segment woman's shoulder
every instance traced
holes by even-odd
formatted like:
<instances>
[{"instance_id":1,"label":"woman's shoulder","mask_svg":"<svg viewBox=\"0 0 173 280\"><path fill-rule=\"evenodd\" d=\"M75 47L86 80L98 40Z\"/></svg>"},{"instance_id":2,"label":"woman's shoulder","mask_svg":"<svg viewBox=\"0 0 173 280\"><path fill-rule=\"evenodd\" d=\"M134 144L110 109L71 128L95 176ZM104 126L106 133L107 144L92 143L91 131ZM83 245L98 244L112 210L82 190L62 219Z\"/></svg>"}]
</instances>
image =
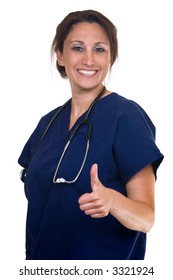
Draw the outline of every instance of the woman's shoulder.
<instances>
[{"instance_id":1,"label":"woman's shoulder","mask_svg":"<svg viewBox=\"0 0 173 280\"><path fill-rule=\"evenodd\" d=\"M116 118L120 119L127 123L132 122L134 123L139 122L143 123L144 122L151 127L153 128L151 129L155 129L155 127L150 116L149 116L147 112L140 104L135 101L131 99L129 99L115 92L112 92L112 94L110 94L110 102L109 100L110 111L114 112L116 116Z\"/></svg>"},{"instance_id":2,"label":"woman's shoulder","mask_svg":"<svg viewBox=\"0 0 173 280\"><path fill-rule=\"evenodd\" d=\"M136 112L141 112L146 113L142 106L140 104L133 100L126 97L115 92L112 92L110 95L109 102L111 106L112 106L121 113L123 114L124 113L126 114Z\"/></svg>"},{"instance_id":3,"label":"woman's shoulder","mask_svg":"<svg viewBox=\"0 0 173 280\"><path fill-rule=\"evenodd\" d=\"M61 108L63 106L59 106L46 113L41 117L41 120L44 121L50 120Z\"/></svg>"}]
</instances>

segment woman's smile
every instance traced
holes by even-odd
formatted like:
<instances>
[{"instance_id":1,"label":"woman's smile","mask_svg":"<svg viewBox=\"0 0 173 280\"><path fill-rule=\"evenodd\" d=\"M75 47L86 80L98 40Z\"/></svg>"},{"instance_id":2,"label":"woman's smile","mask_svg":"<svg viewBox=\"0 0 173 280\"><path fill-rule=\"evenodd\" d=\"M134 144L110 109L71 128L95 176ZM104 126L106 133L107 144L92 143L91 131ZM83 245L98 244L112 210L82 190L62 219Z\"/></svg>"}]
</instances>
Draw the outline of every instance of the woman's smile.
<instances>
[{"instance_id":1,"label":"woman's smile","mask_svg":"<svg viewBox=\"0 0 173 280\"><path fill-rule=\"evenodd\" d=\"M83 70L81 69L76 71L80 72L78 73L81 74L83 76L90 77L94 76L97 72L96 70Z\"/></svg>"}]
</instances>

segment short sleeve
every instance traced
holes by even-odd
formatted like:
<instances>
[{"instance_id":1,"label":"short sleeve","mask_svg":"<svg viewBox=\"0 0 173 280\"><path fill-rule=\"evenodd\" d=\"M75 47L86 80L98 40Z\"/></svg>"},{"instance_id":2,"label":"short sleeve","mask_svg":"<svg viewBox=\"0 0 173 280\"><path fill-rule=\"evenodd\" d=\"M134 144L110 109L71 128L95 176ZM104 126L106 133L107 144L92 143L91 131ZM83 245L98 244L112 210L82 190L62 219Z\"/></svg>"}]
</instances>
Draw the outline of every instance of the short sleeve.
<instances>
[{"instance_id":1,"label":"short sleeve","mask_svg":"<svg viewBox=\"0 0 173 280\"><path fill-rule=\"evenodd\" d=\"M18 162L22 167L27 168L28 168L29 164L34 153L34 150L36 150L36 147L39 141L40 134L41 130L41 119L40 121L35 129L24 146L24 147L18 160Z\"/></svg>"},{"instance_id":2,"label":"short sleeve","mask_svg":"<svg viewBox=\"0 0 173 280\"><path fill-rule=\"evenodd\" d=\"M30 162L39 145L41 139L47 127L55 114L59 108L57 108L55 109L47 114L48 115L43 116L38 123L35 129L29 138L24 147L18 160L18 162L22 167L27 168L28 168Z\"/></svg>"},{"instance_id":3,"label":"short sleeve","mask_svg":"<svg viewBox=\"0 0 173 280\"><path fill-rule=\"evenodd\" d=\"M132 101L124 102L119 107L119 111L118 124L115 136L114 145L114 152L121 176L121 180L125 185L129 179L142 169L148 165L152 164L155 175L159 166L163 159L163 156L160 151L156 145L155 140L155 127L149 117L146 113L139 105Z\"/></svg>"}]
</instances>

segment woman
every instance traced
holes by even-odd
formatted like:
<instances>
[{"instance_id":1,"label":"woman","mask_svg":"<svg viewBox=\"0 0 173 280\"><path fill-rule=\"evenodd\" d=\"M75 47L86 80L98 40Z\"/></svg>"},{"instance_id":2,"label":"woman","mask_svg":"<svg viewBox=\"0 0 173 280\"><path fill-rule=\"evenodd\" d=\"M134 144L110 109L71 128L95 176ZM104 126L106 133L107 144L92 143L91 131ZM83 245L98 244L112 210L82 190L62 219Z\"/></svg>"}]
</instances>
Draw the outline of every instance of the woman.
<instances>
[{"instance_id":1,"label":"woman","mask_svg":"<svg viewBox=\"0 0 173 280\"><path fill-rule=\"evenodd\" d=\"M26 259L100 259L124 260L129 259L144 259L146 246L146 234L151 228L154 222L154 188L157 169L162 161L163 157L155 143L155 129L149 117L138 104L104 88L104 79L117 58L118 50L116 27L101 13L91 10L86 10L71 13L58 25L52 47L52 53L56 55L57 63L57 68L63 78L68 78L71 86L72 99L65 106L55 109L42 118L26 144L19 159L19 164L23 166L22 180L25 181L25 191L28 202L28 208L26 228Z\"/></svg>"}]
</instances>

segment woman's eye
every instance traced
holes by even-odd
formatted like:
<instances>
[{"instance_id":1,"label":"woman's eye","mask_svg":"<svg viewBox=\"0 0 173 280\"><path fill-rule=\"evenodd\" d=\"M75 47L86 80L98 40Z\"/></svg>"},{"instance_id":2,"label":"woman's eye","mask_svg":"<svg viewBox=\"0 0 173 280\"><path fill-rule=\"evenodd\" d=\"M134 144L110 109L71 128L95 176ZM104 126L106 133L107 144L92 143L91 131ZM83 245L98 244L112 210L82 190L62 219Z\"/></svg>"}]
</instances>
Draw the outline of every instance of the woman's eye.
<instances>
[{"instance_id":1,"label":"woman's eye","mask_svg":"<svg viewBox=\"0 0 173 280\"><path fill-rule=\"evenodd\" d=\"M97 47L95 50L95 52L104 52L105 50L105 49L101 47Z\"/></svg>"},{"instance_id":2,"label":"woman's eye","mask_svg":"<svg viewBox=\"0 0 173 280\"><path fill-rule=\"evenodd\" d=\"M79 46L75 46L72 48L74 51L81 52L83 51L83 48Z\"/></svg>"}]
</instances>

